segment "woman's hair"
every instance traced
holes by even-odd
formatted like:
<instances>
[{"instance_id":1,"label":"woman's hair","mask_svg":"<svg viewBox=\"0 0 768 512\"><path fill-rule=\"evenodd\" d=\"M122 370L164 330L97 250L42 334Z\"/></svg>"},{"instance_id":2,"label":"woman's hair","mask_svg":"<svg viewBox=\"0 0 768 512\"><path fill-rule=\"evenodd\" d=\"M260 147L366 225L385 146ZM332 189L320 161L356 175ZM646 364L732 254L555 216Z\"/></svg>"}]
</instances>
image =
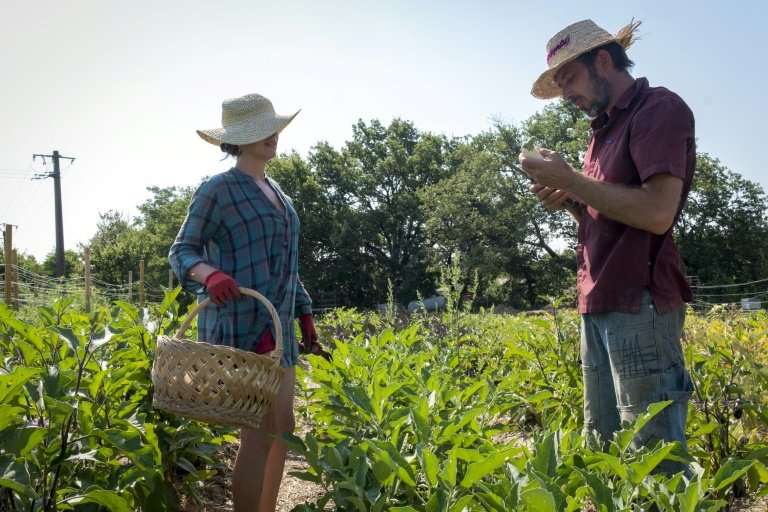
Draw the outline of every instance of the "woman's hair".
<instances>
[{"instance_id":1,"label":"woman's hair","mask_svg":"<svg viewBox=\"0 0 768 512\"><path fill-rule=\"evenodd\" d=\"M226 143L222 143L220 146L221 151L225 153L230 156L237 158L241 153L240 146Z\"/></svg>"}]
</instances>

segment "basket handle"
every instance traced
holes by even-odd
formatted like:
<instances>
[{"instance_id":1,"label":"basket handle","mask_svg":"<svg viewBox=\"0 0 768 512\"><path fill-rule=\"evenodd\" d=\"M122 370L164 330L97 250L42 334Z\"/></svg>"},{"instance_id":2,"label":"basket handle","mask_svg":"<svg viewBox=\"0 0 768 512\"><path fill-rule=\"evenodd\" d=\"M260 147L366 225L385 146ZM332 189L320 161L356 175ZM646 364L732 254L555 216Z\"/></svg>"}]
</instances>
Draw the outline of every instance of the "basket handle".
<instances>
[{"instance_id":1,"label":"basket handle","mask_svg":"<svg viewBox=\"0 0 768 512\"><path fill-rule=\"evenodd\" d=\"M271 358L279 363L283 354L283 341L282 326L277 312L269 300L263 295L253 289L242 287L238 287L241 294L252 297L260 301L267 309L272 319L275 329L275 349L269 354ZM181 339L199 312L211 302L210 298L206 298L195 306L182 323L175 336L176 339Z\"/></svg>"}]
</instances>

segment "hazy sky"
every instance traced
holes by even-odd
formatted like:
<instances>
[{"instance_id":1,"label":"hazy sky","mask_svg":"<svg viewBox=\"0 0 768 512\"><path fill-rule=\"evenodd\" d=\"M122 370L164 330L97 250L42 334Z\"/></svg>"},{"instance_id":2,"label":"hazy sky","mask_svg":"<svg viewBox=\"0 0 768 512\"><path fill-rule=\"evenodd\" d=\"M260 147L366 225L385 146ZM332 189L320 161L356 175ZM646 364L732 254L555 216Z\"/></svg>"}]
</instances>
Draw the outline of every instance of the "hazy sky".
<instances>
[{"instance_id":1,"label":"hazy sky","mask_svg":"<svg viewBox=\"0 0 768 512\"><path fill-rule=\"evenodd\" d=\"M613 32L635 17L643 21L640 41L629 52L636 64L634 74L678 92L695 112L700 149L718 157L731 168L768 188L762 148L768 111L763 92L768 79L765 63L768 10L764 1L647 1L643 2L549 1L378 2L358 1L131 1L0 1L0 119L0 222L16 223L15 246L40 258L53 249L55 240L52 180L30 181L28 176L44 168L30 156L55 150L78 159L62 166L65 246L73 249L94 234L99 212L115 209L134 216L136 205L148 197L146 186L196 185L201 177L227 168L218 149L200 140L193 130L220 126L221 99L257 91L272 99L278 112L303 111L281 137L281 152L295 149L304 154L320 139L339 146L351 136L351 125L358 119L408 118L420 129L452 135L472 134L490 128L492 117L518 123L545 105L528 94L533 80L545 68L544 46L548 38L567 24L588 17Z\"/></svg>"}]
</instances>

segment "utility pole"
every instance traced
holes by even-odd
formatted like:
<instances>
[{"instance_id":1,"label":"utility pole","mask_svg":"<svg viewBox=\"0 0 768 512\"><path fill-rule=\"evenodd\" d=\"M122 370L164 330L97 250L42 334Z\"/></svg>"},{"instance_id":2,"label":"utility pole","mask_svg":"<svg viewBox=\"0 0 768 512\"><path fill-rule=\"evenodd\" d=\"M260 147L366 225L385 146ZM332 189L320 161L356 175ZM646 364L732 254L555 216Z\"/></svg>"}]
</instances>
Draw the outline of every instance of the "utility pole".
<instances>
[{"instance_id":1,"label":"utility pole","mask_svg":"<svg viewBox=\"0 0 768 512\"><path fill-rule=\"evenodd\" d=\"M37 154L33 154L33 160L38 157L42 157L44 164L46 158L51 158L53 162L53 173L42 173L37 175L32 179L44 179L50 177L54 178L55 208L56 234L56 252L55 275L57 277L63 276L65 272L63 226L62 204L61 195L60 172L60 167L59 163L60 159L67 159L74 163L75 158L61 156L57 150L54 150L51 155Z\"/></svg>"}]
</instances>

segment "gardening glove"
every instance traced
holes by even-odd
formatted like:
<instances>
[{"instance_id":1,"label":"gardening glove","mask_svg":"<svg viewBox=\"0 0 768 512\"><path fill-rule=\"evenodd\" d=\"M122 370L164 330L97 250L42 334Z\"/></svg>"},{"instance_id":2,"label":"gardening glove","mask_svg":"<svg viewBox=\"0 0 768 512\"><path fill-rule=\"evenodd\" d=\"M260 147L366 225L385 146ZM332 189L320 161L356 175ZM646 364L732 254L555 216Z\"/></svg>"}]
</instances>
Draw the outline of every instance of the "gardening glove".
<instances>
[{"instance_id":1,"label":"gardening glove","mask_svg":"<svg viewBox=\"0 0 768 512\"><path fill-rule=\"evenodd\" d=\"M261 354L269 353L276 348L276 344L271 330L268 326L267 328L265 328L256 344L252 350L256 353Z\"/></svg>"},{"instance_id":2,"label":"gardening glove","mask_svg":"<svg viewBox=\"0 0 768 512\"><path fill-rule=\"evenodd\" d=\"M300 328L302 335L302 341L300 344L301 353L319 355L329 360L331 357L329 353L323 350L321 346L318 342L318 338L312 314L304 314L299 317Z\"/></svg>"},{"instance_id":3,"label":"gardening glove","mask_svg":"<svg viewBox=\"0 0 768 512\"><path fill-rule=\"evenodd\" d=\"M217 305L222 305L224 302L240 298L240 292L237 284L233 278L224 272L217 270L212 273L206 278L205 283L208 293L212 301Z\"/></svg>"}]
</instances>

